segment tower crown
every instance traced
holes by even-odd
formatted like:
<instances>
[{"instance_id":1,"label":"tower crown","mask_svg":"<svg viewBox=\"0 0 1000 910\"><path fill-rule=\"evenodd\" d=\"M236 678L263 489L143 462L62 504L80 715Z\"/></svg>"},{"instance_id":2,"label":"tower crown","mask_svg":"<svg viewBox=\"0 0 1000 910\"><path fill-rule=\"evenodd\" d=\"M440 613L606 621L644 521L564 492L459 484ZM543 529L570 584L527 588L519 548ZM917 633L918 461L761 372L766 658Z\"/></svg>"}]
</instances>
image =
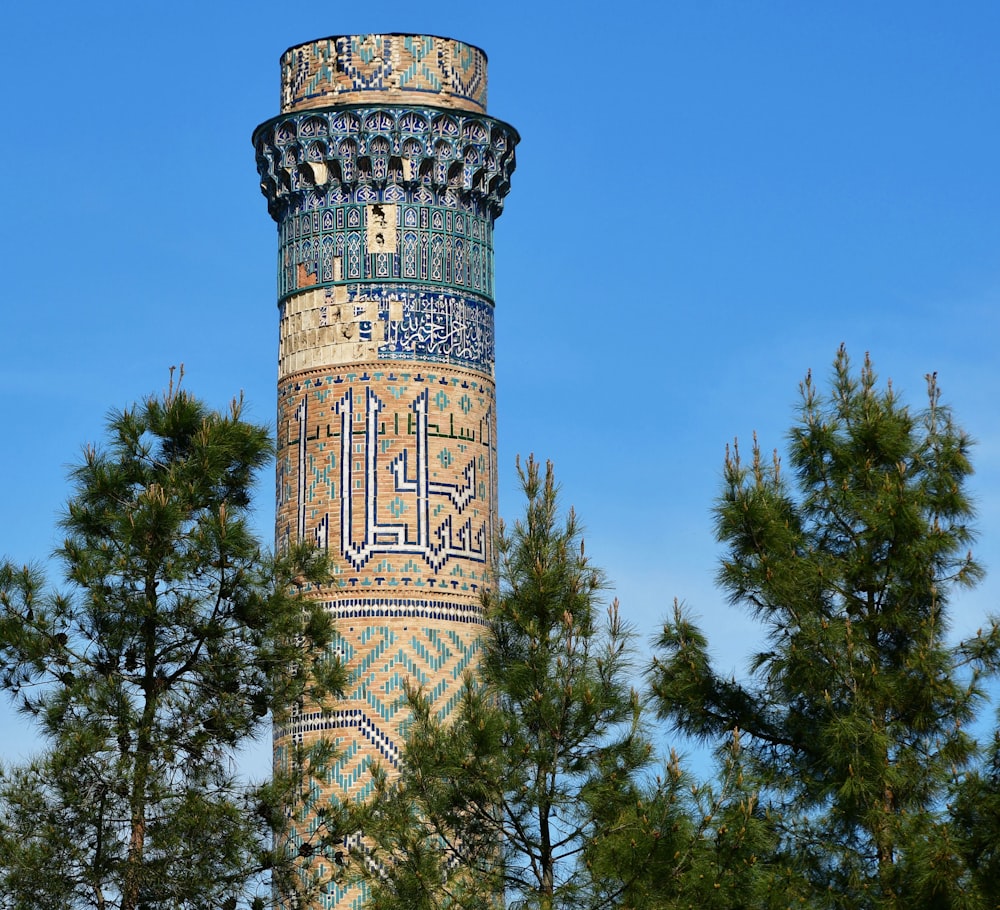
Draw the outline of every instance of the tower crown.
<instances>
[{"instance_id":1,"label":"tower crown","mask_svg":"<svg viewBox=\"0 0 1000 910\"><path fill-rule=\"evenodd\" d=\"M486 55L479 49L453 39L419 35L391 34L331 37L291 47L281 56L282 114L258 126L253 135L262 192L267 197L270 214L279 222L293 199L311 194L348 193L356 199L395 201L408 195L449 207L467 206L493 219L500 214L515 165L514 148L520 138L512 126L486 116Z\"/></svg>"},{"instance_id":2,"label":"tower crown","mask_svg":"<svg viewBox=\"0 0 1000 910\"><path fill-rule=\"evenodd\" d=\"M480 113L486 113L487 81L487 57L481 49L457 40L435 36L391 33L383 34L333 36L290 47L281 57L282 90L281 111L285 113L335 105L372 104L425 104Z\"/></svg>"}]
</instances>

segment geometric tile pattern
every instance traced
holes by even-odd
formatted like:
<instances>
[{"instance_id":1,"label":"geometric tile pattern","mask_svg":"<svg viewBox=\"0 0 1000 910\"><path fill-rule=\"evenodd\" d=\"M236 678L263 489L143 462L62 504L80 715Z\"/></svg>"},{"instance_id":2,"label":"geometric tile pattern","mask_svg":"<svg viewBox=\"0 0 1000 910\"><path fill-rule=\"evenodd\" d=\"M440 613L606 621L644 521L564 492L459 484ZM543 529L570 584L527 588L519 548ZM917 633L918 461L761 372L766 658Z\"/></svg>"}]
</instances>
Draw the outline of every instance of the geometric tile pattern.
<instances>
[{"instance_id":1,"label":"geometric tile pattern","mask_svg":"<svg viewBox=\"0 0 1000 910\"><path fill-rule=\"evenodd\" d=\"M442 205L402 204L382 201L341 204L329 200L342 194L330 192L321 200L314 196L290 207L279 228L278 300L308 288L333 286L342 281L409 282L460 288L492 301L492 219ZM392 246L365 253L366 239L375 217L392 219L393 237Z\"/></svg>"},{"instance_id":2,"label":"geometric tile pattern","mask_svg":"<svg viewBox=\"0 0 1000 910\"><path fill-rule=\"evenodd\" d=\"M282 111L326 106L377 102L392 103L409 94L433 95L433 103L442 107L458 107L485 112L487 85L486 55L479 49L456 40L422 35L371 34L325 38L290 48L281 57Z\"/></svg>"},{"instance_id":3,"label":"geometric tile pattern","mask_svg":"<svg viewBox=\"0 0 1000 910\"><path fill-rule=\"evenodd\" d=\"M444 718L454 706L463 674L472 667L479 650L479 639L475 630L456 629L446 622L402 621L393 619L377 624L340 624L338 647L352 668L351 685L347 702L351 706L328 711L306 709L298 712L277 732L281 738L301 743L308 734L322 731L341 745L341 753L328 782L339 794L359 795L368 787L367 764L361 760L361 752L375 748L384 764L395 766L399 758L399 741L405 733L406 713L401 703L404 681L409 680L424 686L433 699L439 716Z\"/></svg>"},{"instance_id":4,"label":"geometric tile pattern","mask_svg":"<svg viewBox=\"0 0 1000 910\"><path fill-rule=\"evenodd\" d=\"M333 711L307 710L295 714L286 726L275 731L276 762L282 762L289 743L306 743L320 735L331 741L339 753L326 780L312 786L305 805L306 814L330 800L363 799L371 792L370 766L375 759L390 769L398 765L400 744L405 737L408 717L403 704L403 683L406 679L423 684L432 696L439 717L446 717L460 695L463 674L474 666L479 651L479 637L468 627L458 631L450 624L394 619L371 625L339 623L340 646L353 672L348 699ZM323 908L363 906L356 891L332 885L317 906ZM307 822L292 842L296 845L308 837L315 825Z\"/></svg>"}]
</instances>

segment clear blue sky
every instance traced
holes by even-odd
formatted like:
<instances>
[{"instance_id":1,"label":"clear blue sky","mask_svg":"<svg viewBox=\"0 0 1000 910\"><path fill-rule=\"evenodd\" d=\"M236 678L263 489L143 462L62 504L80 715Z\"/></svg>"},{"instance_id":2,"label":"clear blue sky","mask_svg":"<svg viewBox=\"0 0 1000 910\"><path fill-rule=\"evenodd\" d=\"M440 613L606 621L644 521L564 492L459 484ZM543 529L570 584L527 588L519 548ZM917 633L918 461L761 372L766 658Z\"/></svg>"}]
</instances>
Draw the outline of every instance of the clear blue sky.
<instances>
[{"instance_id":1,"label":"clear blue sky","mask_svg":"<svg viewBox=\"0 0 1000 910\"><path fill-rule=\"evenodd\" d=\"M608 572L627 616L647 640L677 595L703 617L721 668L741 671L757 631L712 586L718 552L709 518L726 442L757 431L764 448L782 447L806 369L825 377L841 341L860 363L865 351L915 406L923 401L924 373L937 370L945 398L975 438L981 558L990 573L983 587L955 603L955 633L973 632L1000 593L1000 366L995 353L1000 335L1000 4L993 2L669 2L457 4L301 4L256 2L54 2L7 8L0 36L0 97L4 114L0 395L0 553L24 561L44 558L58 541L55 521L66 495L65 472L84 442L100 440L105 412L165 386L169 364L185 363L187 388L221 406L243 389L256 419L273 423L276 373L275 230L258 189L250 138L253 126L279 112L278 56L288 45L331 34L401 31L448 35L485 48L490 58L490 113L517 126L522 137L511 195L496 230L497 352L502 515L516 516L515 453L553 459L564 491L587 525L588 551ZM23 732L0 710L0 757L23 754ZM268 473L258 503L262 534L270 536L273 496Z\"/></svg>"}]
</instances>

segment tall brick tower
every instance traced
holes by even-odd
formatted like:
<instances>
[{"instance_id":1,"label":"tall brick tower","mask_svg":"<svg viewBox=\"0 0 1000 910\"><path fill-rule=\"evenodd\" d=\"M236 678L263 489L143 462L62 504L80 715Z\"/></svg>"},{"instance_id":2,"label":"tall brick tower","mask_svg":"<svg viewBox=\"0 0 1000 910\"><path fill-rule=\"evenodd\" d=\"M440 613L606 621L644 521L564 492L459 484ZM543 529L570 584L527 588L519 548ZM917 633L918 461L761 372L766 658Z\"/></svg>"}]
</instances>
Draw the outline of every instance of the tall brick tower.
<instances>
[{"instance_id":1,"label":"tall brick tower","mask_svg":"<svg viewBox=\"0 0 1000 910\"><path fill-rule=\"evenodd\" d=\"M290 48L281 58L281 114L258 127L253 136L261 187L279 231L278 304L280 314L278 376L277 546L303 539L329 551L336 572L333 585L315 593L334 615L352 680L349 697L330 712L308 706L274 734L275 761L281 762L290 744L331 737L341 754L327 792L312 793L314 801L364 798L369 785L367 767L375 759L394 767L400 758L403 680L420 682L443 715L455 704L463 672L475 664L482 619L479 597L487 575L496 513L496 466L494 370L493 227L508 192L518 134L511 126L486 116L486 56L480 49L442 37L390 34L330 37ZM323 906L360 906L360 898L334 886Z\"/></svg>"}]
</instances>

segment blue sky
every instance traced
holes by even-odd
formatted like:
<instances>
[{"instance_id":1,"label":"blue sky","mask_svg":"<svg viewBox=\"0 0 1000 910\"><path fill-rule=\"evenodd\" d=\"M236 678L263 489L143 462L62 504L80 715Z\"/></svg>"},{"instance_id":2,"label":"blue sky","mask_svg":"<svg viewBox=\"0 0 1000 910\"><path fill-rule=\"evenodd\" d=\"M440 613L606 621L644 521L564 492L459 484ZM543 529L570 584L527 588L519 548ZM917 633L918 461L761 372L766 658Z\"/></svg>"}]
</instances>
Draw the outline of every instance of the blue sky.
<instances>
[{"instance_id":1,"label":"blue sky","mask_svg":"<svg viewBox=\"0 0 1000 910\"><path fill-rule=\"evenodd\" d=\"M878 372L919 407L927 371L937 371L945 399L974 438L981 557L988 581L954 603L956 635L975 630L1000 593L1000 426L998 422L1000 305L1000 4L735 2L434 4L130 3L52 3L7 9L0 37L0 97L7 127L0 154L5 181L0 241L4 289L0 312L0 552L20 561L43 559L57 543L56 519L66 495L65 473L85 442L100 440L105 414L165 385L169 365L184 362L188 389L220 406L243 389L256 419L273 423L276 371L275 230L258 189L250 133L279 109L278 55L289 45L332 34L397 31L449 35L484 48L490 57L490 114L515 125L522 135L513 187L495 234L501 513L511 519L520 509L513 458L531 452L554 461L565 496L587 526L588 553L606 569L625 612L645 642L678 596L702 617L721 668L741 671L758 631L712 586L718 554L710 519L726 442L757 432L764 449L783 448L805 370L825 378L841 341L858 361L870 350ZM23 756L30 740L5 708L0 709L0 757ZM262 534L269 538L273 512L272 479L264 475L258 505Z\"/></svg>"}]
</instances>

